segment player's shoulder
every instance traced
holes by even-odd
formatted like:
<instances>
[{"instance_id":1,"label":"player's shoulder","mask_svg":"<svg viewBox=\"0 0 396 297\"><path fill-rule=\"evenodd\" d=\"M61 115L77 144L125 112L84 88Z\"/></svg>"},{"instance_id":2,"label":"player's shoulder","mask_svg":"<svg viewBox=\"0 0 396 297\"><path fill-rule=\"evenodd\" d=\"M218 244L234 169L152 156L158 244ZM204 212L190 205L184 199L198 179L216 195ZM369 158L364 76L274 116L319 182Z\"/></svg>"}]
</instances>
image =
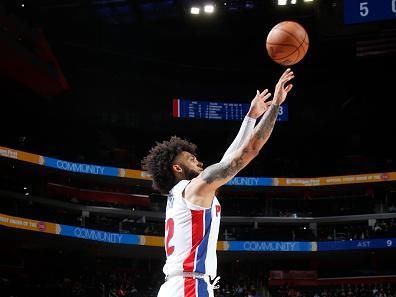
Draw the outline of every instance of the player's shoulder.
<instances>
[{"instance_id":1,"label":"player's shoulder","mask_svg":"<svg viewBox=\"0 0 396 297\"><path fill-rule=\"evenodd\" d=\"M188 208L184 199L184 191L186 187L190 181L188 180L183 180L179 182L169 191L167 202L167 211L172 209L173 211L176 210L180 211Z\"/></svg>"},{"instance_id":2,"label":"player's shoulder","mask_svg":"<svg viewBox=\"0 0 396 297\"><path fill-rule=\"evenodd\" d=\"M174 195L183 192L186 187L191 181L192 180L181 180L171 189L170 194Z\"/></svg>"}]
</instances>

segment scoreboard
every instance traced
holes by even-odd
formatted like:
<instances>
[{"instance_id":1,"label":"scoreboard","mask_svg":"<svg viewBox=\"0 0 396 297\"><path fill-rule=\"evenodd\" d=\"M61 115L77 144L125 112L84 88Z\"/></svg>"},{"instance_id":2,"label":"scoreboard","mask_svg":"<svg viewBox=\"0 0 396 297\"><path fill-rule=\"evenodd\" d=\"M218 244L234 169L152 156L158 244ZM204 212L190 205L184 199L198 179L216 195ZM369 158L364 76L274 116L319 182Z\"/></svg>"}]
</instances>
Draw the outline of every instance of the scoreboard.
<instances>
[{"instance_id":1,"label":"scoreboard","mask_svg":"<svg viewBox=\"0 0 396 297\"><path fill-rule=\"evenodd\" d=\"M241 121L245 116L249 110L250 104L242 103L232 103L208 101L204 101L188 100L179 98L173 99L173 117L180 118L200 119L219 120L236 120ZM288 121L288 108L287 104L281 104L277 120L280 121Z\"/></svg>"},{"instance_id":2,"label":"scoreboard","mask_svg":"<svg viewBox=\"0 0 396 297\"><path fill-rule=\"evenodd\" d=\"M387 20L396 19L396 0L344 0L344 24L354 24Z\"/></svg>"}]
</instances>

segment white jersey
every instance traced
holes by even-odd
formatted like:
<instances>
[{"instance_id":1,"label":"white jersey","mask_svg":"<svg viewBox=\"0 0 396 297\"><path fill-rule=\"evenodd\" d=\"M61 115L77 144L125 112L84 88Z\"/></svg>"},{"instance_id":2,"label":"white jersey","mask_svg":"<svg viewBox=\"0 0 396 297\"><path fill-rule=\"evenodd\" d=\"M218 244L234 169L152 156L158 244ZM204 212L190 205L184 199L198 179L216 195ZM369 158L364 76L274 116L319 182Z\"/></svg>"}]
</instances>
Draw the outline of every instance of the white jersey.
<instances>
[{"instance_id":1,"label":"white jersey","mask_svg":"<svg viewBox=\"0 0 396 297\"><path fill-rule=\"evenodd\" d=\"M183 180L176 184L169 193L167 202L165 228L165 247L167 258L163 271L165 275L171 275L175 273L186 272L196 272L208 275L214 278L217 272L217 259L216 250L220 223L221 207L217 198L215 196L211 208L206 208L194 205L190 203L183 198L183 192L190 180Z\"/></svg>"}]
</instances>

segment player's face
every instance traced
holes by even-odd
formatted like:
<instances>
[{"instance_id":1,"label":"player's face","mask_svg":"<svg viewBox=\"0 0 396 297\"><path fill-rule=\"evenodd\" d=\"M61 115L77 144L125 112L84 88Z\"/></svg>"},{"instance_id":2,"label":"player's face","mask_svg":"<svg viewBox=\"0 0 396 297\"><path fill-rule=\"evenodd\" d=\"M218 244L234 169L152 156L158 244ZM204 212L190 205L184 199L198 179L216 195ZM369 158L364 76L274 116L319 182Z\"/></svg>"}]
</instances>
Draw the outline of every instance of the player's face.
<instances>
[{"instance_id":1,"label":"player's face","mask_svg":"<svg viewBox=\"0 0 396 297\"><path fill-rule=\"evenodd\" d=\"M177 162L180 167L182 170L182 174L184 179L188 179L189 180L194 178L198 176L203 170L203 163L197 160L197 159L193 154L184 151L180 153L180 154L177 158Z\"/></svg>"}]
</instances>

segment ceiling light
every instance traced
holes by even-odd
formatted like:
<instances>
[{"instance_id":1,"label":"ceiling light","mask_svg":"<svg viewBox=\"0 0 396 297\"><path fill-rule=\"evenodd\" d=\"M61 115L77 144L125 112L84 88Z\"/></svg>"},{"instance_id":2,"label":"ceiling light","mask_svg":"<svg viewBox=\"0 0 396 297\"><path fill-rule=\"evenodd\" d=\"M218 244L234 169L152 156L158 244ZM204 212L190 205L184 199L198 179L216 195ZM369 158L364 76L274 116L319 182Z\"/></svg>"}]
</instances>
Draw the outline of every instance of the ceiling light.
<instances>
[{"instance_id":1,"label":"ceiling light","mask_svg":"<svg viewBox=\"0 0 396 297\"><path fill-rule=\"evenodd\" d=\"M190 12L191 14L198 15L200 12L200 8L198 7L191 7Z\"/></svg>"},{"instance_id":2,"label":"ceiling light","mask_svg":"<svg viewBox=\"0 0 396 297\"><path fill-rule=\"evenodd\" d=\"M204 12L207 13L213 13L214 11L214 5L210 5L212 4L208 5L205 5L204 8Z\"/></svg>"}]
</instances>

